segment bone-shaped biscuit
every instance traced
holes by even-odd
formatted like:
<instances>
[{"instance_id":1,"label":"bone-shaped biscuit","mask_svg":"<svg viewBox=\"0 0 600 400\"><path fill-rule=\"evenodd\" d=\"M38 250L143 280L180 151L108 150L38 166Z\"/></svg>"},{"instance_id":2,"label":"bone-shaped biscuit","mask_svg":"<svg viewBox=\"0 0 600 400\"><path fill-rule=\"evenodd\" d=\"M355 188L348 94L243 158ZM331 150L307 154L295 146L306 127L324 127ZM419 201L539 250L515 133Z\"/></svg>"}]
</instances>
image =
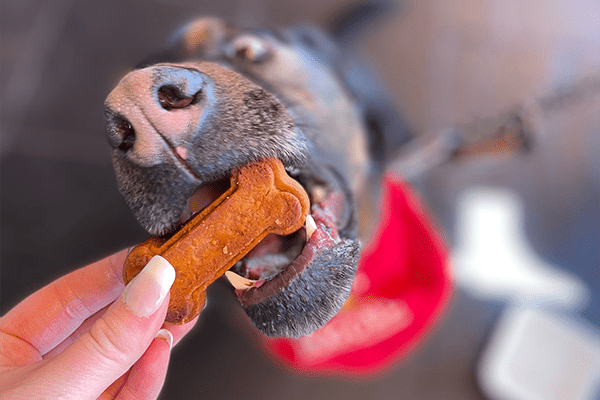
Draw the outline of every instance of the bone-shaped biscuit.
<instances>
[{"instance_id":1,"label":"bone-shaped biscuit","mask_svg":"<svg viewBox=\"0 0 600 400\"><path fill-rule=\"evenodd\" d=\"M274 159L267 159L241 167L232 173L230 189L188 222L176 234L166 241L158 238L152 238L134 248L129 254L125 262L123 276L126 284L135 277L154 255L160 255L168 260L176 269L176 278L171 290L170 302L165 322L172 324L183 324L195 318L204 307L208 285L222 275L251 250L269 233L286 235L294 232L304 225L310 206L308 196L300 184L287 175L281 161Z\"/></svg>"}]
</instances>

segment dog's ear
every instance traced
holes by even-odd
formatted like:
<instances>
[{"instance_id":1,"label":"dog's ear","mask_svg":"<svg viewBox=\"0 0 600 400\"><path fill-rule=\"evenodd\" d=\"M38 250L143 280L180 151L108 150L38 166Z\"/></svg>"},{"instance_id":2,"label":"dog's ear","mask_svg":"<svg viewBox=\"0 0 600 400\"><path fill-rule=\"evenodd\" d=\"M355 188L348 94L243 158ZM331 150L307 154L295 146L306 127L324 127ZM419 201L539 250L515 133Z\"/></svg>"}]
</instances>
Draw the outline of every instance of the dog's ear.
<instances>
[{"instance_id":1,"label":"dog's ear","mask_svg":"<svg viewBox=\"0 0 600 400\"><path fill-rule=\"evenodd\" d=\"M323 63L334 68L363 112L365 125L369 133L369 143L372 159L382 168L397 157L401 147L414 137L403 119L386 87L368 64L358 58L352 48L352 44L366 28L378 18L399 11L397 6L383 0L358 5L343 12L333 19L328 29L329 33L312 26L300 26L286 31L286 39L294 44L302 47L311 53L311 55Z\"/></svg>"},{"instance_id":2,"label":"dog's ear","mask_svg":"<svg viewBox=\"0 0 600 400\"><path fill-rule=\"evenodd\" d=\"M344 80L348 89L352 92L363 111L365 123L370 134L369 139L371 152L374 160L383 166L394 159L398 154L401 147L412 139L412 135L385 86L379 78L367 64L348 54L341 54L339 62L338 71ZM352 47L363 32L377 22L388 16L403 12L402 2L393 2L389 0L376 0L357 4L348 8L330 20L328 29L331 36L345 53L351 53L348 49Z\"/></svg>"},{"instance_id":3,"label":"dog's ear","mask_svg":"<svg viewBox=\"0 0 600 400\"><path fill-rule=\"evenodd\" d=\"M380 163L382 167L397 157L401 147L412 139L413 135L395 105L389 93L380 79L364 64L354 59L348 59L340 71L348 89L353 94L363 113L365 124L369 133L369 145L373 160Z\"/></svg>"}]
</instances>

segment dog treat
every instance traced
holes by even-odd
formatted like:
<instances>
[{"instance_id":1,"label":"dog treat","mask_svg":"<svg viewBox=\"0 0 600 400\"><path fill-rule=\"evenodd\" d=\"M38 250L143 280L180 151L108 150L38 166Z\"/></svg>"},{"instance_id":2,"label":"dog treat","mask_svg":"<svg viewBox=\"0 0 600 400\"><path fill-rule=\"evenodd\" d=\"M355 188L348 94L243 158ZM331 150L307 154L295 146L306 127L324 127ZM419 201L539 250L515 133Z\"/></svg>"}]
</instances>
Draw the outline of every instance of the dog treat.
<instances>
[{"instance_id":1,"label":"dog treat","mask_svg":"<svg viewBox=\"0 0 600 400\"><path fill-rule=\"evenodd\" d=\"M188 222L169 239L152 238L132 249L125 262L123 276L126 284L135 277L154 255L160 255L168 260L176 269L176 278L172 287L166 322L172 324L183 324L195 318L201 311L205 303L207 287L249 252L268 234L286 235L294 232L304 225L310 206L308 196L300 184L288 176L280 160L267 159L243 167L232 172L230 189Z\"/></svg>"}]
</instances>

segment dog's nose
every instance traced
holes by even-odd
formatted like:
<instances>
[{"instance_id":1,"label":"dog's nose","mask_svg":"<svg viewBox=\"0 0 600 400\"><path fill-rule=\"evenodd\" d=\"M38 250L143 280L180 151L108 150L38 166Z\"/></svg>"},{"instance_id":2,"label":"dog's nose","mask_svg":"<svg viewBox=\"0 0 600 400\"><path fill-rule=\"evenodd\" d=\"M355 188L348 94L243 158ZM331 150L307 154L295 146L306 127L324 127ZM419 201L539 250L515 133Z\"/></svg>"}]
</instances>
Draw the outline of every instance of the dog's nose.
<instances>
[{"instance_id":1,"label":"dog's nose","mask_svg":"<svg viewBox=\"0 0 600 400\"><path fill-rule=\"evenodd\" d=\"M153 165L162 161L162 157L171 149L185 149L183 144L188 143L200 120L205 103L208 82L207 76L200 72L190 68L167 65L158 65L134 71L124 77L114 90L109 95L105 103L108 139L112 147L126 153L135 161L145 166Z\"/></svg>"}]
</instances>

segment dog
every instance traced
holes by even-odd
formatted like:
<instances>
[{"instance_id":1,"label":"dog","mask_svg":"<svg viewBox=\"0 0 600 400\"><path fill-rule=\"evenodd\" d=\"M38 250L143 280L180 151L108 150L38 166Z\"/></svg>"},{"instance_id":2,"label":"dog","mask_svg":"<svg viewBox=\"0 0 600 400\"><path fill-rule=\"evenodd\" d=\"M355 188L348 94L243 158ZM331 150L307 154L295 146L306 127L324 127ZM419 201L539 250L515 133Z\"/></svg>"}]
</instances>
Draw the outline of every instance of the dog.
<instances>
[{"instance_id":1,"label":"dog","mask_svg":"<svg viewBox=\"0 0 600 400\"><path fill-rule=\"evenodd\" d=\"M341 45L353 30L341 25L334 37L315 27L298 27L282 30L243 28L220 19L206 17L188 24L178 32L167 50L151 57L125 76L105 100L108 139L120 192L142 226L153 236L168 236L227 189L231 170L270 156L281 160L289 174L305 187L311 202L310 216L317 228L305 228L285 237L269 236L232 268L232 272L255 284L247 290L234 286L235 293L253 324L264 334L271 337L299 337L313 332L335 315L349 295L361 249L376 221L380 177L398 150L411 137L380 81ZM359 25L371 17L369 12L354 13L354 24Z\"/></svg>"}]
</instances>

